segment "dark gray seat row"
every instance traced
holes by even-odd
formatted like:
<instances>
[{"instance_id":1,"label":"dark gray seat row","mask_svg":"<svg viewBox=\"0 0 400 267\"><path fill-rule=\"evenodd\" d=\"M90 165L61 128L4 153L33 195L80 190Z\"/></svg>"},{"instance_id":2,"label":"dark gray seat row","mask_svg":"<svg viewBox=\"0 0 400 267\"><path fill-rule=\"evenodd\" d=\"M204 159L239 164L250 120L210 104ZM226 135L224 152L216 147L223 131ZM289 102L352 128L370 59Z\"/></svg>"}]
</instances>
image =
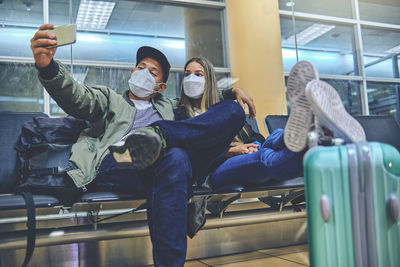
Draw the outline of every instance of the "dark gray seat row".
<instances>
[{"instance_id":1,"label":"dark gray seat row","mask_svg":"<svg viewBox=\"0 0 400 267\"><path fill-rule=\"evenodd\" d=\"M0 161L0 210L20 209L25 207L25 202L21 196L12 194L16 181L16 152L14 148L18 136L23 123L37 116L48 116L42 113L26 113L0 112L0 144L1 148ZM365 129L368 141L376 141L390 144L400 150L400 127L396 120L391 116L356 116L356 118ZM273 190L295 189L304 187L303 177L299 177L291 180L283 181L276 179L269 180L265 183L250 187L246 187L239 185L230 185L213 192L209 190L199 187L193 187L193 196L215 195L222 194L232 194ZM140 199L144 199L146 196L135 196L114 192L91 192L83 195L78 202L88 203L95 202L119 201ZM270 133L278 128L284 128L287 120L288 116L276 116L274 115L265 117L265 124L266 130ZM59 205L58 199L50 196L34 196L35 203L36 207L50 207ZM257 124L253 121L249 121L254 130L258 130Z\"/></svg>"},{"instance_id":2,"label":"dark gray seat row","mask_svg":"<svg viewBox=\"0 0 400 267\"><path fill-rule=\"evenodd\" d=\"M25 202L21 196L13 194L13 190L16 184L17 179L16 174L16 152L14 148L23 123L32 119L32 117L43 117L48 115L41 113L32 113L0 112L0 143L1 147L0 164L0 210L8 210L25 208ZM303 182L300 178L283 182L273 181L258 186L250 187L244 187L240 185L230 185L213 192L204 188L198 187L193 187L193 195L197 196L236 193L249 192L256 192L258 191L303 187ZM91 192L82 195L78 202L98 202L122 200L144 199L145 195L142 196L125 194L116 192ZM41 196L35 195L34 199L36 207L50 207L59 205L58 199L50 196ZM258 131L258 127L254 120L248 120L255 130ZM272 127L270 130L274 130Z\"/></svg>"},{"instance_id":3,"label":"dark gray seat row","mask_svg":"<svg viewBox=\"0 0 400 267\"><path fill-rule=\"evenodd\" d=\"M357 115L353 117L362 125L366 134L367 141L374 142L379 142L389 144L395 147L400 151L400 129L399 124L396 119L392 116L388 115L371 115L367 116ZM271 115L266 117L265 118L265 126L269 133L278 128L284 128L289 117L285 115Z\"/></svg>"}]
</instances>

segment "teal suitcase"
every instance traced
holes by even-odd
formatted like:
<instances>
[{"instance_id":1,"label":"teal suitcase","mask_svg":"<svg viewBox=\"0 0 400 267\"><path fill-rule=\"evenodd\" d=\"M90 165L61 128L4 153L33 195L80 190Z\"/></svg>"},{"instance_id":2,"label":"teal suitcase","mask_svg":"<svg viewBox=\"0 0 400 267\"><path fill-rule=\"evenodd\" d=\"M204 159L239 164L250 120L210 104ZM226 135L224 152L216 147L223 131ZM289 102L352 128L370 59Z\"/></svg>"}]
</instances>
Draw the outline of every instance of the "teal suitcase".
<instances>
[{"instance_id":1,"label":"teal suitcase","mask_svg":"<svg viewBox=\"0 0 400 267\"><path fill-rule=\"evenodd\" d=\"M400 266L400 233L399 210L400 188L400 154L393 146L377 143L359 143L345 146L323 147L318 147L311 150L305 155L304 162L305 189L306 195L309 248L311 266L333 266L337 267L366 266L391 267Z\"/></svg>"}]
</instances>

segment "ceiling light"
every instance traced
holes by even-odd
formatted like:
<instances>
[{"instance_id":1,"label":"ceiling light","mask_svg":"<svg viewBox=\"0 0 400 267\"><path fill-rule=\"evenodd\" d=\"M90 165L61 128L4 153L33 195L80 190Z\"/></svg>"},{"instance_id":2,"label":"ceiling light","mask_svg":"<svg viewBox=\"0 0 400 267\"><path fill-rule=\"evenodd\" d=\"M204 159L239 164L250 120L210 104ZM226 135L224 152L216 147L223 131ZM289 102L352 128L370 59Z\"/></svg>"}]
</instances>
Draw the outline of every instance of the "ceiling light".
<instances>
[{"instance_id":1,"label":"ceiling light","mask_svg":"<svg viewBox=\"0 0 400 267\"><path fill-rule=\"evenodd\" d=\"M296 35L297 43L299 45L305 45L315 39L323 35L334 28L336 27L333 25L328 25L316 23L307 28ZM295 36L293 35L284 41L284 43L289 44L294 44L295 42Z\"/></svg>"},{"instance_id":2,"label":"ceiling light","mask_svg":"<svg viewBox=\"0 0 400 267\"><path fill-rule=\"evenodd\" d=\"M384 53L391 54L395 54L400 53L400 45L397 46L392 48L385 51Z\"/></svg>"},{"instance_id":3,"label":"ceiling light","mask_svg":"<svg viewBox=\"0 0 400 267\"><path fill-rule=\"evenodd\" d=\"M82 0L80 3L76 23L79 28L86 28L105 29L109 20L115 4L114 2L99 1L86 0Z\"/></svg>"}]
</instances>

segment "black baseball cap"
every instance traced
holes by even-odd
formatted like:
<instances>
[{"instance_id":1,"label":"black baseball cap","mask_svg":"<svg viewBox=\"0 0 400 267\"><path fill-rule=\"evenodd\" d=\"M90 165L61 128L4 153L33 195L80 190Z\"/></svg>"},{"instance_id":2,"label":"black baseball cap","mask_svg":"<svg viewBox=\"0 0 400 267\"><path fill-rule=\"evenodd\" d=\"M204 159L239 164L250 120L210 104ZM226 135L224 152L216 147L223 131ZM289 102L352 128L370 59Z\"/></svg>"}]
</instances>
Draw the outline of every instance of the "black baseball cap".
<instances>
[{"instance_id":1,"label":"black baseball cap","mask_svg":"<svg viewBox=\"0 0 400 267\"><path fill-rule=\"evenodd\" d=\"M159 62L162 68L163 76L163 82L166 82L168 79L170 68L171 67L165 55L160 51L152 47L147 46L143 46L138 49L136 57L136 66L145 58L152 58Z\"/></svg>"}]
</instances>

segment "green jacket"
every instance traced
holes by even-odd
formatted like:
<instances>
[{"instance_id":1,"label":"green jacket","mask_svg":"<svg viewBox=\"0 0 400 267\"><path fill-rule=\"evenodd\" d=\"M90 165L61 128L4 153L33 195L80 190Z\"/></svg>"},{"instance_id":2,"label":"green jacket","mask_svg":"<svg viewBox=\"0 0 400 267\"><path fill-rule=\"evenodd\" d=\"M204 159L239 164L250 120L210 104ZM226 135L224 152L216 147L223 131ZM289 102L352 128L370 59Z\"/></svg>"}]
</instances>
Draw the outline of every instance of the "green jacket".
<instances>
[{"instance_id":1,"label":"green jacket","mask_svg":"<svg viewBox=\"0 0 400 267\"><path fill-rule=\"evenodd\" d=\"M77 83L68 73L64 65L57 61L59 68L58 74L53 78L49 80L45 80L39 74L39 79L50 95L66 113L80 119L91 121L91 127L82 131L77 141L73 146L70 161L79 168L67 171L68 175L72 178L77 187L83 187L93 181L97 174L100 165L105 156L109 153L108 148L111 145L121 140L124 135L132 128L136 112L136 108L129 99L127 92L123 95L118 94L110 88L103 86L96 86L90 87ZM177 101L165 97L159 94L152 100L153 105L156 109L161 117L166 120L174 120L174 115L173 110L177 105Z\"/></svg>"}]
</instances>

